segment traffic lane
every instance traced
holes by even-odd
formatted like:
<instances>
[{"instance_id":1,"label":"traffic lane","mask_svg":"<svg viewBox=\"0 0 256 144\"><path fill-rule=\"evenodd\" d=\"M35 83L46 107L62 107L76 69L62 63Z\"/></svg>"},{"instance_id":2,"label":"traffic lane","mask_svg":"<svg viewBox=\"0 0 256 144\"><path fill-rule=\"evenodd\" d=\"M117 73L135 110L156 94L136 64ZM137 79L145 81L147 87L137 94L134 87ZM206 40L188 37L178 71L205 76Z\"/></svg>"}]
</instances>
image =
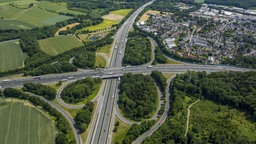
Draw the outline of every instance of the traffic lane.
<instances>
[{"instance_id":1,"label":"traffic lane","mask_svg":"<svg viewBox=\"0 0 256 144\"><path fill-rule=\"evenodd\" d=\"M108 103L106 108L106 112L103 120L103 128L102 128L103 130L101 134L99 144L102 144L106 142L107 138L109 138L109 134L108 134L110 130L109 127L112 115L113 105L114 107L114 102L115 92L117 88L116 81L118 80L112 80L112 84L110 88L110 91L108 96L109 98Z\"/></svg>"}]
</instances>

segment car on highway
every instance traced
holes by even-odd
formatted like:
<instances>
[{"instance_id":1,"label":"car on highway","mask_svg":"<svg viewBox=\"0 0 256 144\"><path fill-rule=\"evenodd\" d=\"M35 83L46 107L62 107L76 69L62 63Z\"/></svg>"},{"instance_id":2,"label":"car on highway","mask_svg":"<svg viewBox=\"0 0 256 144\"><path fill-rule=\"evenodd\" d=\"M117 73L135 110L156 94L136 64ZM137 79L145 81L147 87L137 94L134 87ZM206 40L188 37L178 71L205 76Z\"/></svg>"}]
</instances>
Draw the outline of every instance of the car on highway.
<instances>
[{"instance_id":1,"label":"car on highway","mask_svg":"<svg viewBox=\"0 0 256 144\"><path fill-rule=\"evenodd\" d=\"M123 52L119 51L119 55L120 54Z\"/></svg>"}]
</instances>

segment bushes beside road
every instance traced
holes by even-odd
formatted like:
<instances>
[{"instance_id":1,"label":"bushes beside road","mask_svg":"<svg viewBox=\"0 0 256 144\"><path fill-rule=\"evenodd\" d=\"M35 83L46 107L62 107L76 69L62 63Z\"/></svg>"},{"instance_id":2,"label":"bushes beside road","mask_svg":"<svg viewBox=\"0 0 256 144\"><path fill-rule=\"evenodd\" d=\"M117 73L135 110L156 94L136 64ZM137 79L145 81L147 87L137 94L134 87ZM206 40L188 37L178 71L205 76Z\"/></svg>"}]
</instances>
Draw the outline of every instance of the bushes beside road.
<instances>
[{"instance_id":1,"label":"bushes beside road","mask_svg":"<svg viewBox=\"0 0 256 144\"><path fill-rule=\"evenodd\" d=\"M22 89L24 91L30 92L44 97L45 98L49 100L53 100L54 99L56 95L56 91L55 89L45 85L43 85L39 83L28 83L24 84L24 85Z\"/></svg>"},{"instance_id":2,"label":"bushes beside road","mask_svg":"<svg viewBox=\"0 0 256 144\"><path fill-rule=\"evenodd\" d=\"M85 131L89 124L91 120L93 110L94 106L94 103L90 102L88 103L87 103L85 107L79 111L78 112L75 118L74 119L75 122L78 128L80 134L81 133L85 132Z\"/></svg>"}]
</instances>

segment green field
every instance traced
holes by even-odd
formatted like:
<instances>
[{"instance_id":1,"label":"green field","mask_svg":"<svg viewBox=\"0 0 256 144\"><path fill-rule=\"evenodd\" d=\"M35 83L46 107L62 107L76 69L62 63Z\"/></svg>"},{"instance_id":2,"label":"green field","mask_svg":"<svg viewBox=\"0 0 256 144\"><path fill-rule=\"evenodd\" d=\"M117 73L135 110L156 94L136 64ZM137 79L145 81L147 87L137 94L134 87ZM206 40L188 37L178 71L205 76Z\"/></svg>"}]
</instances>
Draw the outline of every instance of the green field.
<instances>
[{"instance_id":1,"label":"green field","mask_svg":"<svg viewBox=\"0 0 256 144\"><path fill-rule=\"evenodd\" d=\"M121 10L116 10L109 13L114 14L115 14L123 16L125 16L131 11L133 10L131 9L119 9Z\"/></svg>"},{"instance_id":2,"label":"green field","mask_svg":"<svg viewBox=\"0 0 256 144\"><path fill-rule=\"evenodd\" d=\"M117 126L117 131L115 132L113 132L112 144L117 144L115 143L121 144L124 138L131 126L132 125L129 125L123 122L117 117L115 117L115 123L118 121L120 123L118 127Z\"/></svg>"},{"instance_id":3,"label":"green field","mask_svg":"<svg viewBox=\"0 0 256 144\"><path fill-rule=\"evenodd\" d=\"M21 49L21 48L18 41L13 41L11 42L1 42L0 45L0 71L5 71L12 70L17 68L22 67L25 59L25 56Z\"/></svg>"},{"instance_id":4,"label":"green field","mask_svg":"<svg viewBox=\"0 0 256 144\"><path fill-rule=\"evenodd\" d=\"M70 13L75 14L81 14L80 12L74 11L67 9L67 4L65 3L42 2L36 2L33 0L25 0L15 1L11 3L11 5L7 2L2 0L1 2L0 0L0 18L2 19L0 25L0 29L31 29L37 27L47 26L57 24L55 23L60 22L71 18L73 18L69 16L59 15L58 12ZM35 2L34 6L29 8L29 4L30 4ZM49 4L49 6L46 5Z\"/></svg>"},{"instance_id":5,"label":"green field","mask_svg":"<svg viewBox=\"0 0 256 144\"><path fill-rule=\"evenodd\" d=\"M83 46L83 43L78 40L77 38L72 35L68 36L60 36L44 39L42 40L38 40L39 45L42 51L50 55L57 55L64 52L72 49L76 47L80 47Z\"/></svg>"},{"instance_id":6,"label":"green field","mask_svg":"<svg viewBox=\"0 0 256 144\"><path fill-rule=\"evenodd\" d=\"M29 29L34 28L36 27L32 25L27 23L15 20L0 20L0 29L4 30L9 29L19 30L20 29Z\"/></svg>"},{"instance_id":7,"label":"green field","mask_svg":"<svg viewBox=\"0 0 256 144\"><path fill-rule=\"evenodd\" d=\"M28 23L38 27L52 25L58 22L66 20L72 18L70 17L61 15L43 10L37 7L33 7L29 9L16 17L15 18L16 20Z\"/></svg>"},{"instance_id":8,"label":"green field","mask_svg":"<svg viewBox=\"0 0 256 144\"><path fill-rule=\"evenodd\" d=\"M51 144L55 143L55 126L47 116L37 109L33 107L27 105L31 105L27 102L13 102L18 100L8 100L0 99L0 139L1 144L16 144L20 143L29 144Z\"/></svg>"},{"instance_id":9,"label":"green field","mask_svg":"<svg viewBox=\"0 0 256 144\"><path fill-rule=\"evenodd\" d=\"M20 9L13 6L6 4L8 5L4 5L0 6L0 12L1 10L0 14L0 18L1 17L4 19L10 19L19 13L23 11L23 9Z\"/></svg>"},{"instance_id":10,"label":"green field","mask_svg":"<svg viewBox=\"0 0 256 144\"><path fill-rule=\"evenodd\" d=\"M99 53L102 53L106 55L108 58L110 55L112 45L111 44L107 44L107 45L101 47L97 49L98 54Z\"/></svg>"},{"instance_id":11,"label":"green field","mask_svg":"<svg viewBox=\"0 0 256 144\"><path fill-rule=\"evenodd\" d=\"M83 13L78 11L70 10L67 8L67 3L63 2L55 2L45 1L41 1L37 3L37 6L41 8L46 9L48 11L57 13L61 12L64 13L68 13L78 15L80 14L81 15L85 14Z\"/></svg>"},{"instance_id":12,"label":"green field","mask_svg":"<svg viewBox=\"0 0 256 144\"><path fill-rule=\"evenodd\" d=\"M93 31L104 29L108 28L115 24L118 24L120 22L111 20L104 19L103 22L97 25L90 26L77 31L78 32L86 30Z\"/></svg>"},{"instance_id":13,"label":"green field","mask_svg":"<svg viewBox=\"0 0 256 144\"><path fill-rule=\"evenodd\" d=\"M102 56L96 55L96 58L95 67L105 67L106 66L106 62L104 58Z\"/></svg>"}]
</instances>

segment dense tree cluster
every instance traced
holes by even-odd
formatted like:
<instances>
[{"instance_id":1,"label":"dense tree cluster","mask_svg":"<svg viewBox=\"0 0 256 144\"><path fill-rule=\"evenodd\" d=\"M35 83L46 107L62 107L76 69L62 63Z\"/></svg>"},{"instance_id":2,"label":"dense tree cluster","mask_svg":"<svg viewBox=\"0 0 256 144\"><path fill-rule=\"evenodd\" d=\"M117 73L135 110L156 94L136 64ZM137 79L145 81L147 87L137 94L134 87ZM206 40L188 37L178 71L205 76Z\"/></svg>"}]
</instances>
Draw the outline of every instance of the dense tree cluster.
<instances>
[{"instance_id":1,"label":"dense tree cluster","mask_svg":"<svg viewBox=\"0 0 256 144\"><path fill-rule=\"evenodd\" d=\"M155 58L156 62L160 64L164 64L167 63L167 59L163 54L158 46L157 46L154 52L155 52Z\"/></svg>"},{"instance_id":2,"label":"dense tree cluster","mask_svg":"<svg viewBox=\"0 0 256 144\"><path fill-rule=\"evenodd\" d=\"M205 0L205 3L212 4L222 5L231 6L239 7L249 9L247 8L256 7L256 0L241 0L243 1L239 0L224 0L226 1L220 0Z\"/></svg>"},{"instance_id":3,"label":"dense tree cluster","mask_svg":"<svg viewBox=\"0 0 256 144\"><path fill-rule=\"evenodd\" d=\"M80 134L81 133L85 132L85 131L89 124L90 123L93 110L94 106L94 103L90 102L88 103L87 103L85 107L78 111L78 112L75 118L74 119L75 122L78 128Z\"/></svg>"},{"instance_id":4,"label":"dense tree cluster","mask_svg":"<svg viewBox=\"0 0 256 144\"><path fill-rule=\"evenodd\" d=\"M230 59L232 58L228 58L222 61L223 64L229 64L241 67L254 68L255 70L256 66L256 57L252 56L239 56L235 58Z\"/></svg>"},{"instance_id":5,"label":"dense tree cluster","mask_svg":"<svg viewBox=\"0 0 256 144\"><path fill-rule=\"evenodd\" d=\"M151 47L149 39L143 35L140 34L136 32L130 32L129 37L128 35L128 40L126 44L126 48L123 60L123 65L139 65L144 64L150 61L151 55Z\"/></svg>"},{"instance_id":6,"label":"dense tree cluster","mask_svg":"<svg viewBox=\"0 0 256 144\"><path fill-rule=\"evenodd\" d=\"M61 94L62 99L66 102L71 103L77 103L82 101L83 99L92 94L92 93L95 89L97 84L101 83L101 79L95 79L91 77L87 77L87 78L80 80L77 81L68 85L68 86L64 88Z\"/></svg>"},{"instance_id":7,"label":"dense tree cluster","mask_svg":"<svg viewBox=\"0 0 256 144\"><path fill-rule=\"evenodd\" d=\"M155 70L153 71L152 71L150 76L154 79L159 86L160 90L164 93L165 93L166 85L167 87L166 79L162 73L162 72Z\"/></svg>"},{"instance_id":8,"label":"dense tree cluster","mask_svg":"<svg viewBox=\"0 0 256 144\"><path fill-rule=\"evenodd\" d=\"M75 58L73 62L74 65L80 68L89 69L91 69L95 67L96 57L95 52L88 51L88 52L86 51L80 54L76 57Z\"/></svg>"},{"instance_id":9,"label":"dense tree cluster","mask_svg":"<svg viewBox=\"0 0 256 144\"><path fill-rule=\"evenodd\" d=\"M155 121L153 120L147 120L149 121L145 121L140 124L141 125L135 124L133 124L128 131L125 137L122 142L124 144L130 144L135 140L141 135L152 127L155 123Z\"/></svg>"},{"instance_id":10,"label":"dense tree cluster","mask_svg":"<svg viewBox=\"0 0 256 144\"><path fill-rule=\"evenodd\" d=\"M72 72L77 71L77 67L76 67L68 62L56 62L58 63L50 64L44 64L30 71L24 72L24 75L30 75L34 76L46 74L55 73Z\"/></svg>"},{"instance_id":11,"label":"dense tree cluster","mask_svg":"<svg viewBox=\"0 0 256 144\"><path fill-rule=\"evenodd\" d=\"M155 84L153 80L150 76L145 76L141 74L134 74L128 73L123 76L121 80L120 87L119 95L120 95L118 102L120 108L126 117L129 117L130 119L137 120L141 120L141 119L150 117L150 113L151 114L156 111L157 105L157 89Z\"/></svg>"},{"instance_id":12,"label":"dense tree cluster","mask_svg":"<svg viewBox=\"0 0 256 144\"><path fill-rule=\"evenodd\" d=\"M63 115L54 108L53 108L46 102L37 97L34 97L29 95L25 93L23 93L19 90L11 88L6 88L3 93L5 97L8 97L22 99L30 101L33 105L41 107L42 109L46 111L52 116L56 117L55 124L58 130L58 132L55 139L56 144L71 144L69 143L75 144L74 134L72 136L71 129L68 122Z\"/></svg>"},{"instance_id":13,"label":"dense tree cluster","mask_svg":"<svg viewBox=\"0 0 256 144\"><path fill-rule=\"evenodd\" d=\"M184 137L186 118L185 116L187 112L186 96L197 99L207 99L216 103L225 105L245 111L249 117L247 118L255 122L256 118L256 101L255 97L256 93L256 87L255 83L256 77L256 72L219 72L208 74L205 72L197 72L199 73L189 72L177 76L172 82L170 86L170 93L171 95L169 115L166 122L150 137L144 141L145 144L158 143L214 143L218 144L223 143L255 143L256 141L252 139L247 138L237 133L237 127L231 124L232 120L227 117L223 117L223 120L215 120L216 125L218 125L218 129L211 128L213 131L198 129L202 127L200 126L194 125L191 131L190 130L187 136L188 137ZM202 120L200 120L199 124L203 125ZM217 112L221 111L221 109L214 110ZM206 119L204 122L208 122ZM229 116L231 115L227 114Z\"/></svg>"},{"instance_id":14,"label":"dense tree cluster","mask_svg":"<svg viewBox=\"0 0 256 144\"><path fill-rule=\"evenodd\" d=\"M24 83L22 90L25 91L29 92L42 96L47 99L52 100L55 98L56 94L56 90L53 88L49 86L43 85L39 83L26 83L25 85Z\"/></svg>"}]
</instances>

